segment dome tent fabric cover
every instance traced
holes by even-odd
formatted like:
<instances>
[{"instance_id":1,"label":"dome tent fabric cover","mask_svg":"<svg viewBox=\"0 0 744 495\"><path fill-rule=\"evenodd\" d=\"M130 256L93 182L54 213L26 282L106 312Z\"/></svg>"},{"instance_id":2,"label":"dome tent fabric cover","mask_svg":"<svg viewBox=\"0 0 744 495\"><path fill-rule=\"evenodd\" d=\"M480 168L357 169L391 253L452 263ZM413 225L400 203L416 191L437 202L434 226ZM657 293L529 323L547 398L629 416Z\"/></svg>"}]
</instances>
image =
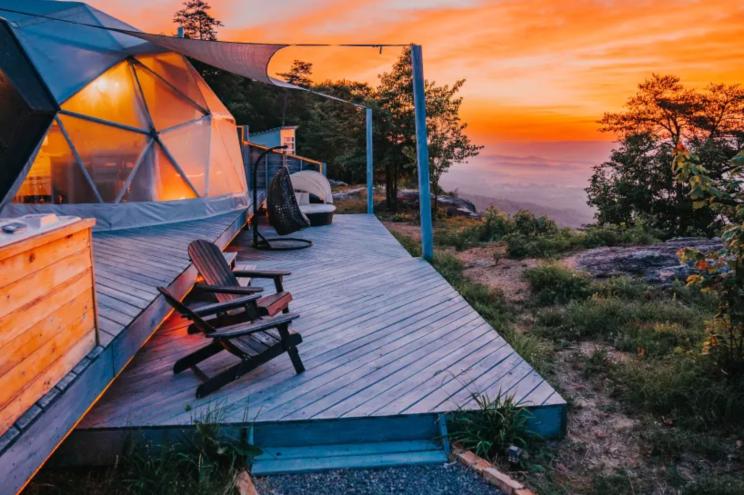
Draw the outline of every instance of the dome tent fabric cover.
<instances>
[{"instance_id":1,"label":"dome tent fabric cover","mask_svg":"<svg viewBox=\"0 0 744 495\"><path fill-rule=\"evenodd\" d=\"M4 42L0 57L0 103L15 97L30 109L34 86L16 74L24 70L36 78L36 90L47 105L35 112L37 129L23 134L33 142L23 150L18 135L6 138L10 116L0 109L0 137L2 165L0 195L5 197L3 216L46 211L98 218L98 228L121 228L204 217L247 206L246 183L234 118L184 56L130 34L135 29L85 4L73 2L0 0L0 34L12 40L17 53L12 57Z\"/></svg>"}]
</instances>

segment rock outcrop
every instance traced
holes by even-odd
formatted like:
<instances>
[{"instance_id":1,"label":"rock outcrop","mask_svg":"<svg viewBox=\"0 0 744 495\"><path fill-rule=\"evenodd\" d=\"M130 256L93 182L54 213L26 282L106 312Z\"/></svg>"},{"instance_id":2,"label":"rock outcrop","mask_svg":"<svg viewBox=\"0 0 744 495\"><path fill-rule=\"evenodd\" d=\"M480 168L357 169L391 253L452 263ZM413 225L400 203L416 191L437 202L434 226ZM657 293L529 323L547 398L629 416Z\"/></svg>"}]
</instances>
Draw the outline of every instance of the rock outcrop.
<instances>
[{"instance_id":1,"label":"rock outcrop","mask_svg":"<svg viewBox=\"0 0 744 495\"><path fill-rule=\"evenodd\" d=\"M602 278L625 275L639 277L652 284L667 285L678 279L683 280L691 273L690 268L678 261L677 252L683 248L694 248L704 252L719 250L723 247L720 239L691 238L675 238L662 243L644 246L618 247L607 247L588 250L578 254L575 258L576 268L586 271L598 278Z\"/></svg>"},{"instance_id":2,"label":"rock outcrop","mask_svg":"<svg viewBox=\"0 0 744 495\"><path fill-rule=\"evenodd\" d=\"M464 216L472 218L478 218L480 217L474 204L468 200L451 195L441 194L438 198L439 206L445 208L449 216ZM419 196L418 190L412 189L403 189L398 192L398 200L412 207L418 208ZM434 197L432 196L431 201L434 202Z\"/></svg>"}]
</instances>

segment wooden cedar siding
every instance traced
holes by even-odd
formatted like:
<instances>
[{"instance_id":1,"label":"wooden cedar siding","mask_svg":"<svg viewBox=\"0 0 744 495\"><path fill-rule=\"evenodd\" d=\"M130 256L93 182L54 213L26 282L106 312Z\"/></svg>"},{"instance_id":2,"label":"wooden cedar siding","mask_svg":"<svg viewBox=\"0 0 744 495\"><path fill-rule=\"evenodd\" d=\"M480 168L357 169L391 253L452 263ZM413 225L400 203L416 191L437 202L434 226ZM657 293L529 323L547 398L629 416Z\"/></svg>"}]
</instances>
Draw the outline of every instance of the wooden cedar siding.
<instances>
[{"instance_id":1,"label":"wooden cedar siding","mask_svg":"<svg viewBox=\"0 0 744 495\"><path fill-rule=\"evenodd\" d=\"M39 399L67 374L95 346L96 340L90 230L94 222L85 219L0 248L0 371L0 436L4 433Z\"/></svg>"}]
</instances>

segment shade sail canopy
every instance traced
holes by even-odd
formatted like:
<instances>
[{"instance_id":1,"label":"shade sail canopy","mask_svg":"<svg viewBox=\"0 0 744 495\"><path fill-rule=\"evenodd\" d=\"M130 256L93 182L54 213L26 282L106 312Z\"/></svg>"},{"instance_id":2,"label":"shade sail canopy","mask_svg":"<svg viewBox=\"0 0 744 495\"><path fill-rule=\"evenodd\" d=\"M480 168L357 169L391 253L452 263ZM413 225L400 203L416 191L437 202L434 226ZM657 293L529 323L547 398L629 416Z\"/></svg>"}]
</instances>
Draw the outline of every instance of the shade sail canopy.
<instances>
[{"instance_id":1,"label":"shade sail canopy","mask_svg":"<svg viewBox=\"0 0 744 495\"><path fill-rule=\"evenodd\" d=\"M288 45L200 40L145 33L102 12L83 3L42 0L28 0L20 3L15 0L0 0L0 16L8 20L37 68L59 102L63 101L103 71L132 54L153 53L166 51L175 52L218 68L264 83L293 88L298 87L269 77L267 68L273 54Z\"/></svg>"},{"instance_id":2,"label":"shade sail canopy","mask_svg":"<svg viewBox=\"0 0 744 495\"><path fill-rule=\"evenodd\" d=\"M268 64L275 53L288 45L274 44L262 44L200 40L128 31L127 34L139 38L164 49L182 54L188 57L229 72L246 77L250 79L269 84L274 84L274 80L268 76L267 71Z\"/></svg>"}]
</instances>

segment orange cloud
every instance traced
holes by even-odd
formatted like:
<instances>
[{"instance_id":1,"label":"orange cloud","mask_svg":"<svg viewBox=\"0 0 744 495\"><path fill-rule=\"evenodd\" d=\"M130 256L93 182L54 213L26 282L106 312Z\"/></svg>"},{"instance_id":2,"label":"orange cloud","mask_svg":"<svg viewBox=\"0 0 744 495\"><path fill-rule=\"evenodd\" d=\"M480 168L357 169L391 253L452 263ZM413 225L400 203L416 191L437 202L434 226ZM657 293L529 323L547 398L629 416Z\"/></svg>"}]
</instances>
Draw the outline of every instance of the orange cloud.
<instances>
[{"instance_id":1,"label":"orange cloud","mask_svg":"<svg viewBox=\"0 0 744 495\"><path fill-rule=\"evenodd\" d=\"M744 59L744 3L733 0L571 0L488 0L362 0L353 2L337 0L265 2L237 0L212 0L214 14L226 24L220 32L222 39L276 42L420 42L424 47L426 77L446 84L465 77L463 116L470 122L470 134L485 143L501 140L530 141L612 139L597 132L596 120L606 111L617 110L634 91L637 84L653 72L674 73L691 85L702 86L710 82L739 82L744 74L740 61ZM400 51L387 48L381 56L374 50L290 48L278 53L270 68L272 72L284 71L295 57L314 62L316 78L350 78L374 82L378 73L388 70ZM134 8L124 0L96 0L95 5L145 30L173 32L170 18L181 2L168 0L153 0L145 7Z\"/></svg>"}]
</instances>

